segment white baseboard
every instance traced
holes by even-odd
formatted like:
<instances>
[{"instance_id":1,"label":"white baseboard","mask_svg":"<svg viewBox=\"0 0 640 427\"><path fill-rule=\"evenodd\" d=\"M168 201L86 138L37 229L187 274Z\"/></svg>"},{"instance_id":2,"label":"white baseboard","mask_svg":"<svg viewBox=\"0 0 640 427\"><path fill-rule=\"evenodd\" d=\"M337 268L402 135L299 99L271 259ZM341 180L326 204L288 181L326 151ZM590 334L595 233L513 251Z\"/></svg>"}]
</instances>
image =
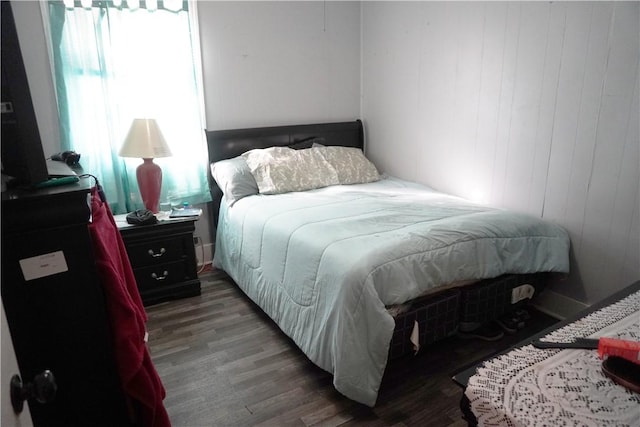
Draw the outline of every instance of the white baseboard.
<instances>
[{"instance_id":1,"label":"white baseboard","mask_svg":"<svg viewBox=\"0 0 640 427\"><path fill-rule=\"evenodd\" d=\"M588 305L550 290L547 289L536 297L533 302L533 306L542 312L558 319L564 319L588 307Z\"/></svg>"},{"instance_id":2,"label":"white baseboard","mask_svg":"<svg viewBox=\"0 0 640 427\"><path fill-rule=\"evenodd\" d=\"M213 255L213 244L209 243L207 244L195 245L195 249L197 261L198 268L201 268L205 264L211 264Z\"/></svg>"}]
</instances>

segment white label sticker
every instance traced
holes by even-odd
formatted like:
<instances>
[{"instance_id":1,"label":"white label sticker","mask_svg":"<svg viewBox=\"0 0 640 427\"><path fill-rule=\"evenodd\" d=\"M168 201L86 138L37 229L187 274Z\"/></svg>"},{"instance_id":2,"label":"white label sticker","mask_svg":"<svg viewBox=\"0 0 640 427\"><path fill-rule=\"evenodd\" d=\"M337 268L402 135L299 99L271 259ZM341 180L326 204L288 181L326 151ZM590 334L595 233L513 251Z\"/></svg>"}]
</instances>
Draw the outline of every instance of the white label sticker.
<instances>
[{"instance_id":1,"label":"white label sticker","mask_svg":"<svg viewBox=\"0 0 640 427\"><path fill-rule=\"evenodd\" d=\"M522 300L527 299L532 299L535 293L535 289L532 285L528 284L524 284L512 289L512 293L511 304L514 304Z\"/></svg>"},{"instance_id":2,"label":"white label sticker","mask_svg":"<svg viewBox=\"0 0 640 427\"><path fill-rule=\"evenodd\" d=\"M52 275L63 272L68 271L66 260L62 251L54 252L37 256L23 259L19 261L25 281L28 281Z\"/></svg>"}]
</instances>

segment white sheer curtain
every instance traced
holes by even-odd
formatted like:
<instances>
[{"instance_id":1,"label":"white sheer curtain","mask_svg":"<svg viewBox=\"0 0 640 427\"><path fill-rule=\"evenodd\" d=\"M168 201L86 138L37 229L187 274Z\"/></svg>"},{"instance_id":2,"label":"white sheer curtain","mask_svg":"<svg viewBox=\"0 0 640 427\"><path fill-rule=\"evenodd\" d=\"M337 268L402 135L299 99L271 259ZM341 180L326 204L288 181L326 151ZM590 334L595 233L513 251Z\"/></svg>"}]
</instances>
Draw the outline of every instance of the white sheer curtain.
<instances>
[{"instance_id":1,"label":"white sheer curtain","mask_svg":"<svg viewBox=\"0 0 640 427\"><path fill-rule=\"evenodd\" d=\"M134 118L156 118L174 156L155 160L164 170L161 200L177 204L184 202L199 203L210 200L207 183L207 157L205 136L200 53L197 26L197 2L177 3L187 5L188 10L171 11L160 7L155 9L115 7L112 2L93 2L91 7L76 6L69 8L59 1L51 1L46 6L60 119L63 147L81 153L81 164L86 172L96 175L102 183L113 211L124 212L143 207L135 178L135 169L142 160L119 158L117 153Z\"/></svg>"}]
</instances>

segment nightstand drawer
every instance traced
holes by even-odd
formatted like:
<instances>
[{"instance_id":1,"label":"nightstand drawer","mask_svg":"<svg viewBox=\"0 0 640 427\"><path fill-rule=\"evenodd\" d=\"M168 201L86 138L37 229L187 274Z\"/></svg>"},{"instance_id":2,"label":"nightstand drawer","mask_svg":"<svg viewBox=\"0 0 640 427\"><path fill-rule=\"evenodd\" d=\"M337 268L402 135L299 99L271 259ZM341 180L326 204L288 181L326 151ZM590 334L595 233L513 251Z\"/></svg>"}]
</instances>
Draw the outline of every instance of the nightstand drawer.
<instances>
[{"instance_id":1,"label":"nightstand drawer","mask_svg":"<svg viewBox=\"0 0 640 427\"><path fill-rule=\"evenodd\" d=\"M125 245L143 303L147 305L153 304L171 299L200 295L200 282L197 275L197 264L193 240L194 224L197 218L190 218L175 220L160 220L155 224L140 226L132 226L126 222L126 215L118 215L116 221Z\"/></svg>"},{"instance_id":2,"label":"nightstand drawer","mask_svg":"<svg viewBox=\"0 0 640 427\"><path fill-rule=\"evenodd\" d=\"M136 244L130 244L127 248L131 263L134 268L156 265L179 260L187 257L187 244L193 245L191 235L179 236L158 240L154 240Z\"/></svg>"},{"instance_id":3,"label":"nightstand drawer","mask_svg":"<svg viewBox=\"0 0 640 427\"><path fill-rule=\"evenodd\" d=\"M198 278L193 269L187 259L179 261L173 262L142 268L138 268L134 269L134 274L139 288L141 292L152 289L167 286L176 283Z\"/></svg>"}]
</instances>

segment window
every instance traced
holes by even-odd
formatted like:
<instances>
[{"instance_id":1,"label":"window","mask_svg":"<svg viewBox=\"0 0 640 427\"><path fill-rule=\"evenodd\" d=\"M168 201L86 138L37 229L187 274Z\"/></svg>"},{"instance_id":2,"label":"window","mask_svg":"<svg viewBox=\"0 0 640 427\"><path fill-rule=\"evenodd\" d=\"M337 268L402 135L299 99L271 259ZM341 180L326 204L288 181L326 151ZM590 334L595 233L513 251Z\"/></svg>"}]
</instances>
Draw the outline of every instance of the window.
<instances>
[{"instance_id":1,"label":"window","mask_svg":"<svg viewBox=\"0 0 640 427\"><path fill-rule=\"evenodd\" d=\"M43 6L48 17L54 78L60 118L62 149L79 151L84 171L97 176L101 181L114 214L143 208L135 176L135 169L143 160L118 157L118 152L134 118L155 118L174 156L154 160L163 169L162 201L180 204L184 202L201 203L210 200L207 183L207 155L204 131L204 113L197 32L196 2L166 1L157 3L149 1L139 4L111 1L83 2L51 1Z\"/></svg>"}]
</instances>

